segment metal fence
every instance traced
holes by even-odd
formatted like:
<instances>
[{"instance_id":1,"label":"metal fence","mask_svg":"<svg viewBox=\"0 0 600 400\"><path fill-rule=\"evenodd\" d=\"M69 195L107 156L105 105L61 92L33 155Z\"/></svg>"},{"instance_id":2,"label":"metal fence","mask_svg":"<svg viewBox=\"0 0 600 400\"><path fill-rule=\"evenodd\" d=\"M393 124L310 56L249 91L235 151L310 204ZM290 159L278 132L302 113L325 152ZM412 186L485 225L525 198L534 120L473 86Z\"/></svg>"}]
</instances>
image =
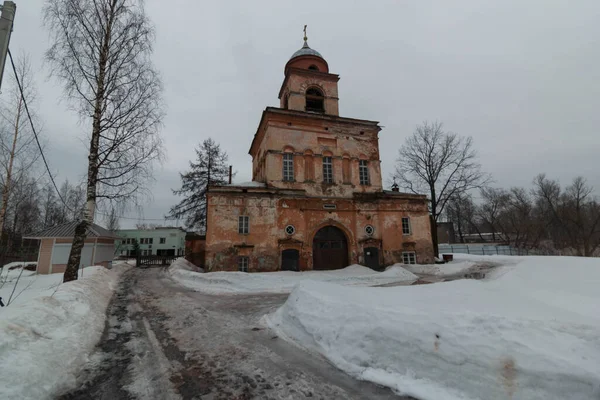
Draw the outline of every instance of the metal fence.
<instances>
[{"instance_id":1,"label":"metal fence","mask_svg":"<svg viewBox=\"0 0 600 400\"><path fill-rule=\"evenodd\" d=\"M475 255L504 255L515 256L538 255L561 255L560 253L556 253L540 249L535 249L517 248L505 245L494 245L472 244L441 244L438 246L440 254L447 253L472 254Z\"/></svg>"}]
</instances>

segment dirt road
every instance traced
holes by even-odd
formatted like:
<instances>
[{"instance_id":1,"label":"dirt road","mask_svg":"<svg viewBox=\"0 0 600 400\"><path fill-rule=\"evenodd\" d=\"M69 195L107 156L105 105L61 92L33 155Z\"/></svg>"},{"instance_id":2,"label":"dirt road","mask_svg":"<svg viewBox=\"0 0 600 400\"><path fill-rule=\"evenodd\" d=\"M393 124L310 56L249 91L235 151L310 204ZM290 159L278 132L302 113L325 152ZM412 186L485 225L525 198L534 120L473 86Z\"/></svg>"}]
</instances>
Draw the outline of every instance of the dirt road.
<instances>
[{"instance_id":1,"label":"dirt road","mask_svg":"<svg viewBox=\"0 0 600 400\"><path fill-rule=\"evenodd\" d=\"M259 319L266 313L273 311L285 301L287 295L218 296L203 294L178 286L160 269L133 269L125 273L108 310L106 327L96 351L78 379L78 390L61 395L60 399L193 399L207 400L228 399L409 399L393 395L390 390L365 382L355 380L337 369L319 356L307 353L275 336L259 324Z\"/></svg>"}]
</instances>

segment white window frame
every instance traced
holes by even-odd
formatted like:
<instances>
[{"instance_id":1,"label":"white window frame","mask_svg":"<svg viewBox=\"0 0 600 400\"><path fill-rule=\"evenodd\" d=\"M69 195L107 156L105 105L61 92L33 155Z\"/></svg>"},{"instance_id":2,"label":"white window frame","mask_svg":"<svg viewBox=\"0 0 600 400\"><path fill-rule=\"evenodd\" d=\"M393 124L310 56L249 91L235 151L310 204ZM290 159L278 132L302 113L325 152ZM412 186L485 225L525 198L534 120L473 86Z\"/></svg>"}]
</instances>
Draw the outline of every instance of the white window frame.
<instances>
[{"instance_id":1,"label":"white window frame","mask_svg":"<svg viewBox=\"0 0 600 400\"><path fill-rule=\"evenodd\" d=\"M288 182L294 181L294 159L293 161L294 155L291 153L284 153L283 156L283 181L290 181Z\"/></svg>"},{"instance_id":2,"label":"white window frame","mask_svg":"<svg viewBox=\"0 0 600 400\"><path fill-rule=\"evenodd\" d=\"M368 161L366 160L359 160L359 183L362 185L370 185L370 181L368 165Z\"/></svg>"},{"instance_id":3,"label":"white window frame","mask_svg":"<svg viewBox=\"0 0 600 400\"><path fill-rule=\"evenodd\" d=\"M295 234L295 229L294 225L290 225L292 224L285 226L285 231L286 235L287 235L291 236Z\"/></svg>"},{"instance_id":4,"label":"white window frame","mask_svg":"<svg viewBox=\"0 0 600 400\"><path fill-rule=\"evenodd\" d=\"M401 220L402 226L402 231L403 235L411 235L412 233L412 229L411 224L410 217L402 217L402 222Z\"/></svg>"},{"instance_id":5,"label":"white window frame","mask_svg":"<svg viewBox=\"0 0 600 400\"><path fill-rule=\"evenodd\" d=\"M245 234L245 235L249 234L249 216L245 215L240 215L238 218L238 233L241 234Z\"/></svg>"},{"instance_id":6,"label":"white window frame","mask_svg":"<svg viewBox=\"0 0 600 400\"><path fill-rule=\"evenodd\" d=\"M408 251L406 252L402 252L402 260L403 264L416 264L416 252L412 251Z\"/></svg>"},{"instance_id":7,"label":"white window frame","mask_svg":"<svg viewBox=\"0 0 600 400\"><path fill-rule=\"evenodd\" d=\"M323 156L323 182L326 183L333 183L333 160L331 156Z\"/></svg>"},{"instance_id":8,"label":"white window frame","mask_svg":"<svg viewBox=\"0 0 600 400\"><path fill-rule=\"evenodd\" d=\"M162 236L159 240L159 244L166 244L166 237L163 238Z\"/></svg>"},{"instance_id":9,"label":"white window frame","mask_svg":"<svg viewBox=\"0 0 600 400\"><path fill-rule=\"evenodd\" d=\"M238 259L238 271L241 272L248 272L249 266L249 257L247 256L239 256Z\"/></svg>"}]
</instances>

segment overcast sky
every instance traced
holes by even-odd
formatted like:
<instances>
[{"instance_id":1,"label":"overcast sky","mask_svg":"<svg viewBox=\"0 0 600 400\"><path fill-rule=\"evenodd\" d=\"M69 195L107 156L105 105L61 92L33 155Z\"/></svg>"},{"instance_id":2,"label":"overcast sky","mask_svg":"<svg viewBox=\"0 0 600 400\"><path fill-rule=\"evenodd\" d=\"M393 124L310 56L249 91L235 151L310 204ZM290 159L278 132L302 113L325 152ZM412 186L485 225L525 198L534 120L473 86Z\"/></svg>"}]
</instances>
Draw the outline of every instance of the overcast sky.
<instances>
[{"instance_id":1,"label":"overcast sky","mask_svg":"<svg viewBox=\"0 0 600 400\"><path fill-rule=\"evenodd\" d=\"M284 65L295 50L302 46L302 25L308 24L309 45L325 57L332 73L339 74L340 116L381 121L380 146L384 178L392 172L398 149L417 124L425 120L441 120L447 129L473 138L484 169L493 175L496 187L530 186L533 177L542 171L564 184L580 174L599 190L598 157L600 150L600 6L599 0L555 1L549 0L379 1L222 1L146 0L146 11L156 27L155 62L163 77L168 113L163 132L168 158L157 170L152 196L143 207L144 218L162 218L177 200L170 191L180 185L178 172L185 170L197 144L211 136L228 152L239 182L251 180L251 159L247 152L265 106L277 106ZM40 95L37 108L44 126L49 162L58 179L81 180L86 170L86 151L81 139L91 126L87 120L83 125L63 100L61 86L49 78L43 55L48 46L48 36L41 24L43 0L17 0L17 14L11 45L12 53L26 52L31 55ZM121 220L122 227L131 227L135 220Z\"/></svg>"}]
</instances>

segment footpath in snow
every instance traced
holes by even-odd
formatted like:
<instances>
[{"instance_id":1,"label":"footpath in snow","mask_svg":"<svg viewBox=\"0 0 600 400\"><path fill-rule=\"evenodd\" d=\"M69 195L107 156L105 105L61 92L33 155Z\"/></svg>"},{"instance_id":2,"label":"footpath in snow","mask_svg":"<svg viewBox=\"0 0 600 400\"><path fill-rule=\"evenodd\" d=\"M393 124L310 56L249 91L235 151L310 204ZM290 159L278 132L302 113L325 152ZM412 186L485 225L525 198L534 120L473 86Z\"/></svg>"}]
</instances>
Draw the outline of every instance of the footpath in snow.
<instances>
[{"instance_id":1,"label":"footpath in snow","mask_svg":"<svg viewBox=\"0 0 600 400\"><path fill-rule=\"evenodd\" d=\"M290 293L295 286L302 282L327 282L347 286L374 286L396 284L410 284L417 280L417 276L398 265L393 266L382 272L378 272L366 267L358 265L352 265L341 270L325 271L316 271L294 272L288 271L257 273L229 272L221 272L201 273L201 269L194 266L181 257L173 263L169 269L169 274L180 284L191 289L211 294L241 294L264 293Z\"/></svg>"},{"instance_id":2,"label":"footpath in snow","mask_svg":"<svg viewBox=\"0 0 600 400\"><path fill-rule=\"evenodd\" d=\"M100 338L104 327L106 309L117 283L118 277L126 267L118 264L110 270L97 266L85 268L79 280L59 285L64 274L36 275L24 270L19 281L19 290L23 289L22 294L9 306L0 309L0 399L51 399L54 393L69 389L75 385L76 375ZM2 293L14 286L14 275L19 273L12 270L2 289Z\"/></svg>"},{"instance_id":3,"label":"footpath in snow","mask_svg":"<svg viewBox=\"0 0 600 400\"><path fill-rule=\"evenodd\" d=\"M505 265L496 269L484 280L459 280L428 285L376 288L345 287L325 282L303 281L292 293L285 304L273 314L266 316L264 320L279 336L312 351L320 353L341 369L358 378L391 387L397 392L425 400L476 400L515 399L538 400L558 399L583 400L600 399L600 268L600 260L570 257L488 257L464 259L474 262L488 261Z\"/></svg>"}]
</instances>

